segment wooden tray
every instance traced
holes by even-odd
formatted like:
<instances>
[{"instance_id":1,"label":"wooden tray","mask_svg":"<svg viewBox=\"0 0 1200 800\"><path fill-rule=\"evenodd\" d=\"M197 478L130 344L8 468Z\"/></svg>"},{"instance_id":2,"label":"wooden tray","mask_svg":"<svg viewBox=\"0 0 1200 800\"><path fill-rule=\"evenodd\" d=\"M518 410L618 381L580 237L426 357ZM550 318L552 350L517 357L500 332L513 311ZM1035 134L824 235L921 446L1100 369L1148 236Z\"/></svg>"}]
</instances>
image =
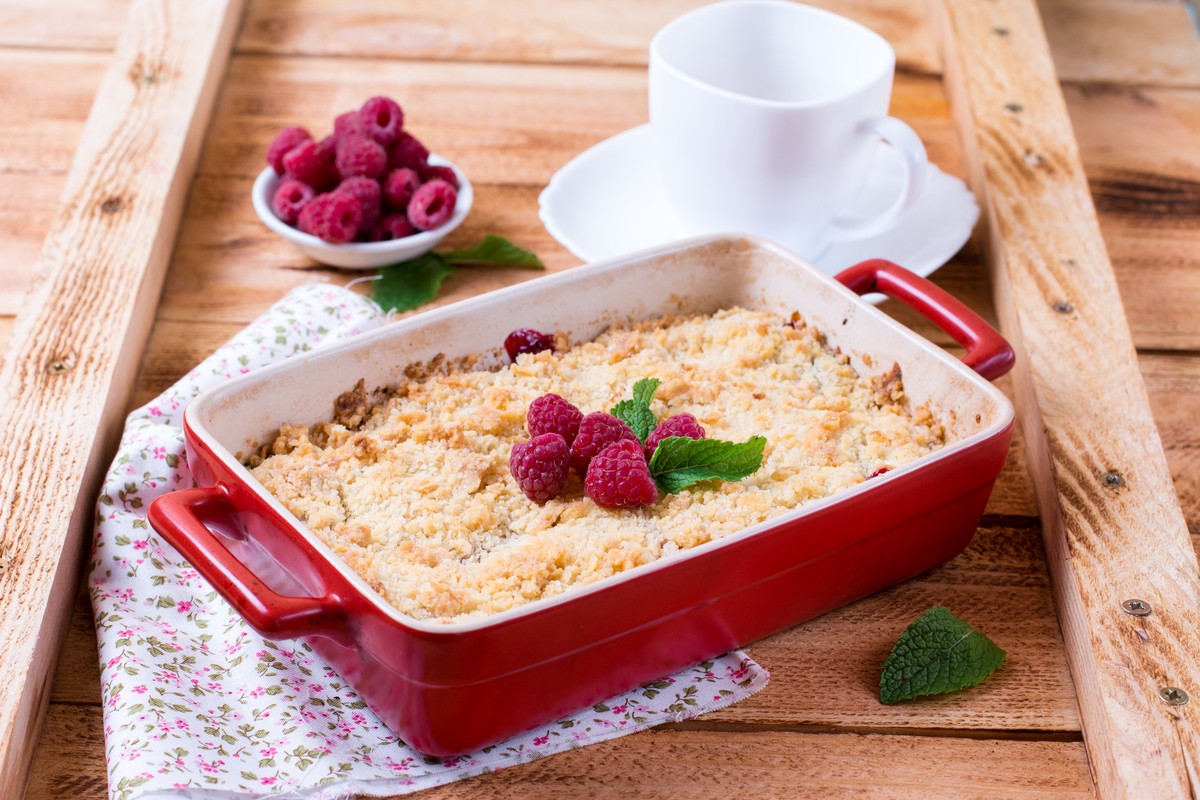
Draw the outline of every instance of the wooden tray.
<instances>
[{"instance_id":1,"label":"wooden tray","mask_svg":"<svg viewBox=\"0 0 1200 800\"><path fill-rule=\"evenodd\" d=\"M982 229L1001 324L1024 353L1015 386L1044 527L1054 600L1052 608L1019 450L972 549L944 569L761 643L752 652L774 672L771 686L754 699L696 722L565 755L442 791L519 795L540 781L560 791L564 776L582 776L581 795L690 785L696 795L724 795L732 784L768 796L810 785L814 793L887 786L892 796L1090 795L1094 788L1104 797L1185 797L1197 781L1196 702L1170 706L1159 691L1171 685L1197 693L1197 564L1153 422L1134 347L1197 349L1195 267L1182 238L1146 236L1147 219L1184 218L1191 208L1152 178L1178 167L1113 157L1095 130L1083 130L1102 169L1097 191L1122 265L1152 263L1181 287L1165 297L1119 271L1132 325L1125 317L1037 10L1029 0L941 0L925 18L907 4L848 0L827 5L875 27L897 45L902 60L893 112L913 123L941 167L959 173L960 146L987 214ZM0 36L5 91L40 117L0 122L0 136L26 172L3 174L9 220L39 208L53 221L36 270L12 269L8 309L20 308L0 381L6 391L0 507L10 509L0 536L0 627L9 643L0 658L7 681L0 709L0 798L19 794L48 697L52 702L31 794L103 796L103 748L91 633L79 611L52 692L47 681L71 599L97 482L129 403L155 394L290 286L321 274L261 229L244 202L265 141L283 123L327 124L330 114L380 90L400 95L420 133L457 157L480 188L479 206L457 241L496 232L536 248L555 270L575 263L542 233L534 215L537 188L571 156L603 137L644 121L644 48L651 32L691 3L629 4L601 18L587 3L530 4L523 20L467 5L380 4L347 10L318 2L250 4L211 131L204 135L242 4L132 3L100 3L68 25L41 26L42 6L11 3L12 24ZM1172 4L1056 1L1045 5L1065 37L1071 111L1133 140L1121 122L1137 113L1183 160L1194 147L1191 97L1170 86L1197 86L1195 48L1181 8ZM1009 666L978 690L894 709L871 697L879 663L903 625L935 603L948 603L1010 650ZM1195 357L1158 352L1140 359L1176 444L1196 441L1186 393L1200 383ZM37 175L61 170L70 151L53 102L81 110L104 64L109 64L57 211ZM1155 45L1137 51L1137 73L1115 78L1152 86L1129 91L1095 87L1116 69L1088 47L1119 40L1106 28ZM969 252L937 275L940 282L984 309L988 286ZM462 273L445 291L444 302L527 277L511 273ZM1121 606L1131 598L1153 607L1150 616L1132 617ZM1181 471L1183 499L1194 504L1196 480ZM108 49L122 30L116 58L87 51ZM948 89L957 125L947 121Z\"/></svg>"}]
</instances>

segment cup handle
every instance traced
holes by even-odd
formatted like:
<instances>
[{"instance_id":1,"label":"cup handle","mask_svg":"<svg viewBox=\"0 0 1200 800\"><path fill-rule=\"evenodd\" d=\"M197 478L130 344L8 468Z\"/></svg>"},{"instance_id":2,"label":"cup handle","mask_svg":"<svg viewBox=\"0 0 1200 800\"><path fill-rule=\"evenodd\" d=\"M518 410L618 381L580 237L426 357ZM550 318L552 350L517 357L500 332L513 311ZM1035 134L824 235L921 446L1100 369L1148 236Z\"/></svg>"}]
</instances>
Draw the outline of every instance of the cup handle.
<instances>
[{"instance_id":1,"label":"cup handle","mask_svg":"<svg viewBox=\"0 0 1200 800\"><path fill-rule=\"evenodd\" d=\"M825 238L830 241L860 239L880 234L894 226L898 217L914 204L923 191L928 180L929 164L925 148L917 134L905 123L893 117L874 117L862 123L861 130L866 135L877 136L900 154L904 171L904 183L900 194L890 207L880 215L869 218L856 218L835 217Z\"/></svg>"}]
</instances>

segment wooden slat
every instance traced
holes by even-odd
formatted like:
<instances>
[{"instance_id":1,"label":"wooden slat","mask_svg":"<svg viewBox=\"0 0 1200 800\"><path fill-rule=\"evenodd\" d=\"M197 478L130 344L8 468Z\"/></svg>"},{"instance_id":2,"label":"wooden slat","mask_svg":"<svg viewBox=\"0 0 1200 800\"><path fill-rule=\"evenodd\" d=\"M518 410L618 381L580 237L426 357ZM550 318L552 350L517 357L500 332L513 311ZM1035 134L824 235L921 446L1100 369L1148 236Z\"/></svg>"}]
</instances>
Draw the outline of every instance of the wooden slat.
<instances>
[{"instance_id":1,"label":"wooden slat","mask_svg":"<svg viewBox=\"0 0 1200 800\"><path fill-rule=\"evenodd\" d=\"M55 0L52 7L44 0L6 0L0 7L0 47L42 48L65 48L111 52L115 45L130 4L129 0Z\"/></svg>"},{"instance_id":2,"label":"wooden slat","mask_svg":"<svg viewBox=\"0 0 1200 800\"><path fill-rule=\"evenodd\" d=\"M23 51L0 51L0 107L8 112L0 116L0 140L6 144L0 151L0 173L64 173L73 158L85 120L103 76L112 58L111 53L94 53ZM55 80L46 80L49 75L55 76Z\"/></svg>"},{"instance_id":3,"label":"wooden slat","mask_svg":"<svg viewBox=\"0 0 1200 800\"><path fill-rule=\"evenodd\" d=\"M1038 4L1058 75L1065 81L1108 84L1116 82L1133 85L1200 87L1200 40L1184 2L1154 3L1126 0L1040 0Z\"/></svg>"},{"instance_id":4,"label":"wooden slat","mask_svg":"<svg viewBox=\"0 0 1200 800\"><path fill-rule=\"evenodd\" d=\"M92 518L95 490L119 428L182 212L187 177L191 175L241 12L240 3L139 2L133 8L110 68L104 76L37 267L37 279L16 322L0 376L0 547L7 564L0 576L0 676L0 798L17 797L21 791L49 690L49 674L74 593L84 533Z\"/></svg>"},{"instance_id":5,"label":"wooden slat","mask_svg":"<svg viewBox=\"0 0 1200 800\"><path fill-rule=\"evenodd\" d=\"M750 654L772 673L771 683L755 696L704 718L715 726L762 726L791 730L824 728L936 731L941 735L958 735L974 731L993 736L1026 735L1038 730L1044 735L1079 735L1079 718L1051 597L1036 520L1028 519L1022 528L987 527L980 530L966 552L942 568L750 646ZM879 667L902 630L928 607L944 603L993 637L1008 652L1007 665L983 686L964 693L887 707L878 701ZM94 633L86 603L81 599L75 607L51 697L52 702L95 703L100 692Z\"/></svg>"},{"instance_id":6,"label":"wooden slat","mask_svg":"<svg viewBox=\"0 0 1200 800\"><path fill-rule=\"evenodd\" d=\"M658 28L703 0L667 0L648 4L634 0L533 0L512 13L497 13L489 0L368 0L349 4L335 0L257 0L250 4L236 52L278 55L591 64L645 66L648 42ZM1148 3L1143 0L1039 0L1061 79L1070 81L1200 87L1200 44L1193 34L1184 3L1173 0ZM129 0L55 0L50 14L45 0L8 0L0 6L0 47L112 50ZM934 75L940 67L926 30L922 4L898 0L809 0L809 4L825 7L856 20L883 35L896 48L900 69Z\"/></svg>"},{"instance_id":7,"label":"wooden slat","mask_svg":"<svg viewBox=\"0 0 1200 800\"><path fill-rule=\"evenodd\" d=\"M958 739L937 737L771 732L716 734L666 727L567 752L420 793L421 798L598 798L713 798L871 798L875 800L1083 800L1093 797L1081 743ZM56 800L63 797L96 800L106 798L104 750L99 708L52 705L29 790L29 800Z\"/></svg>"},{"instance_id":8,"label":"wooden slat","mask_svg":"<svg viewBox=\"0 0 1200 800\"><path fill-rule=\"evenodd\" d=\"M1070 87L1066 96L1137 346L1200 349L1200 173L1192 153L1200 136L1200 91L1126 87ZM228 319L250 319L301 277L292 268L312 265L245 213L248 183L218 180L232 171L247 179L260 167L262 150L278 127L293 121L287 107L312 102L308 122L326 126L345 87L358 80L355 99L374 89L371 66L337 72L337 61L320 62L331 78L316 81L314 102L305 95L309 70L262 67L263 59L236 60L227 94L212 126L217 143L203 161L215 171L189 208L166 300L170 315L217 313ZM493 91L504 96L492 118L500 121L486 142L478 141L478 121L462 111L480 99L432 68L416 81L421 105L412 111L415 126L424 118L440 120L439 146L457 159L496 164L487 175L504 185L479 204L463 236L503 223L557 266L577 263L546 236L535 215L537 191L562 163L597 140L637 120L644 106L644 81L630 80L626 71L614 70L605 105L597 107L588 93L566 94L543 88L561 79L561 68L532 68L538 79L529 85L527 69L511 71L525 82ZM62 180L90 101L89 93L106 59L94 54L0 52L0 97L29 110L30 118L0 117L0 177L0 313L15 313L22 298ZM898 81L893 111L914 124L942 168L959 172L960 152L940 80L902 75ZM550 156L500 112L519 107L528 92L548 92L572 127L559 129L557 148ZM982 271L969 253L938 273L938 281L979 309L990 306ZM244 260L255 280L227 274L222 266ZM36 92L34 76L51 70L61 79ZM383 73L389 85L398 85L406 73L403 64ZM529 182L524 195L508 185L518 178ZM187 289L175 304L175 275ZM217 297L230 299L226 307L209 309ZM1149 128L1156 133L1151 147L1142 134ZM504 152L503 161L492 158L493 147Z\"/></svg>"},{"instance_id":9,"label":"wooden slat","mask_svg":"<svg viewBox=\"0 0 1200 800\"><path fill-rule=\"evenodd\" d=\"M489 0L457 0L432 4L418 0L367 0L349 5L332 0L261 0L251 5L238 51L278 54L519 62L547 62L645 66L650 37L670 20L702 4L702 0L662 0L652 3L623 0L598 4L589 0L530 0L511 13L496 14ZM902 2L882 3L875 0L811 0L808 4L828 8L870 26L894 44L903 69L930 72L936 69L936 59L924 30L921 6Z\"/></svg>"},{"instance_id":10,"label":"wooden slat","mask_svg":"<svg viewBox=\"0 0 1200 800\"><path fill-rule=\"evenodd\" d=\"M1171 481L1069 120L1033 0L946 0L936 7L941 12L946 74L990 236L989 252L1002 327L1019 352L1015 375L1024 430L1044 434L1027 436L1028 461L1039 500L1056 599L1083 720L1085 741L1101 798L1188 797L1200 793L1200 703L1170 707L1158 696L1161 686L1179 686L1200 698L1200 569ZM1121 604L1126 597L1147 600L1156 611L1144 619L1123 614Z\"/></svg>"}]
</instances>

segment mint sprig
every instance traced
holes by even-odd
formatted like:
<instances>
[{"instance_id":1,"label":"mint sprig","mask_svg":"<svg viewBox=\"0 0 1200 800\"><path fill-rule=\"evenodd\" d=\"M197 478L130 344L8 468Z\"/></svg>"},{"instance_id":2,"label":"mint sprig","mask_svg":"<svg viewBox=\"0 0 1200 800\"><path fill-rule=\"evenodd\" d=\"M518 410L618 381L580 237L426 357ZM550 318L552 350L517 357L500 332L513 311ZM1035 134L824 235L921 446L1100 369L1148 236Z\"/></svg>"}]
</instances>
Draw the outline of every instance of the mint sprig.
<instances>
[{"instance_id":1,"label":"mint sprig","mask_svg":"<svg viewBox=\"0 0 1200 800\"><path fill-rule=\"evenodd\" d=\"M489 235L479 243L471 247L442 254L430 252L409 260L382 268L372 291L372 298L386 311L408 311L431 301L436 297L442 283L448 277L454 274L458 266L493 266L543 269L544 266L536 254L524 249L501 237Z\"/></svg>"},{"instance_id":2,"label":"mint sprig","mask_svg":"<svg viewBox=\"0 0 1200 800\"><path fill-rule=\"evenodd\" d=\"M394 310L400 312L413 309L431 301L436 297L443 281L455 272L455 268L436 255L429 253L414 259L383 268L372 292L373 299L386 311Z\"/></svg>"},{"instance_id":3,"label":"mint sprig","mask_svg":"<svg viewBox=\"0 0 1200 800\"><path fill-rule=\"evenodd\" d=\"M880 701L885 704L892 704L924 695L951 692L978 685L1004 663L1005 652L984 635L953 614L943 605L927 610L902 633L884 663L880 680Z\"/></svg>"},{"instance_id":4,"label":"mint sprig","mask_svg":"<svg viewBox=\"0 0 1200 800\"><path fill-rule=\"evenodd\" d=\"M609 411L612 415L626 422L643 443L657 425L657 418L649 407L654 395L661 383L658 378L643 378L635 383L632 390L632 399L621 400Z\"/></svg>"},{"instance_id":5,"label":"mint sprig","mask_svg":"<svg viewBox=\"0 0 1200 800\"><path fill-rule=\"evenodd\" d=\"M739 443L710 439L692 439L685 437L667 437L659 443L649 462L651 474L661 490L668 493L676 493L696 483L716 479L730 481L737 481L752 474L760 468L766 441L764 436L753 436L745 442Z\"/></svg>"},{"instance_id":6,"label":"mint sprig","mask_svg":"<svg viewBox=\"0 0 1200 800\"><path fill-rule=\"evenodd\" d=\"M535 253L524 249L501 237L493 235L489 235L474 246L453 251L442 255L441 258L447 263L455 265L509 266L530 269L544 269L544 265Z\"/></svg>"}]
</instances>

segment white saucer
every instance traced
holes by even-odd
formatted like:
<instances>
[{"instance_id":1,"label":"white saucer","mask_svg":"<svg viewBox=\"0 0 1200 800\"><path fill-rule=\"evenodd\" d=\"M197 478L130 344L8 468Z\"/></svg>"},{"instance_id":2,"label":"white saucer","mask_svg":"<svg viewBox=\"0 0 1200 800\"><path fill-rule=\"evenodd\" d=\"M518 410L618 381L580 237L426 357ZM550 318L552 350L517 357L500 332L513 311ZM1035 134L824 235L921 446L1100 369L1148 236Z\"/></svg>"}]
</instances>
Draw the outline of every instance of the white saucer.
<instances>
[{"instance_id":1,"label":"white saucer","mask_svg":"<svg viewBox=\"0 0 1200 800\"><path fill-rule=\"evenodd\" d=\"M668 207L653 158L650 125L643 125L615 135L584 152L557 172L539 197L539 216L551 236L582 261L596 261L699 234L720 232L688 229ZM962 181L931 166L927 186L914 206L886 233L858 240L825 243L817 253L799 253L830 275L868 258L886 258L924 277L948 261L968 239L980 212L974 197ZM903 172L900 159L890 147L882 146L878 151L872 174L857 203L845 215L868 217L883 210L898 195Z\"/></svg>"}]
</instances>

